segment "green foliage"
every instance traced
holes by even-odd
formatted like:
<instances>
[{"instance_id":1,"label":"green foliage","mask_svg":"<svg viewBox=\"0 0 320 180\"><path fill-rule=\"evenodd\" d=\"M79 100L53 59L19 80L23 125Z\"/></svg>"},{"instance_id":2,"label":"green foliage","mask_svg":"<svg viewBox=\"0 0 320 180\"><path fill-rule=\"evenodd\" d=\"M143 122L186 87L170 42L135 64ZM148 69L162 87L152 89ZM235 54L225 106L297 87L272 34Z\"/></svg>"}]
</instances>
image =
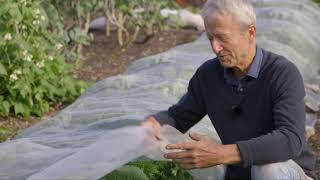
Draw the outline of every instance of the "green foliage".
<instances>
[{"instance_id":1,"label":"green foliage","mask_svg":"<svg viewBox=\"0 0 320 180\"><path fill-rule=\"evenodd\" d=\"M66 57L68 61L73 62L78 60L82 53L82 45L89 45L90 39L88 35L89 25L92 15L102 8L102 0L88 0L84 1L80 0L42 0L41 5L49 18L49 28L52 32L56 32L58 40L62 42L66 45L68 50L63 52Z\"/></svg>"},{"instance_id":2,"label":"green foliage","mask_svg":"<svg viewBox=\"0 0 320 180\"><path fill-rule=\"evenodd\" d=\"M88 45L91 39L88 37L89 25L91 18L92 17L98 14L104 14L108 20L113 22L118 27L118 36L119 44L121 45L130 41L134 40L136 36L141 29L148 34L152 34L154 25L163 29L169 29L169 27L165 25L163 17L160 14L160 10L164 8L177 8L175 1L165 0L85 0L87 1L79 0L43 0L42 5L47 13L50 20L49 24L52 29L56 29L60 35L60 39L70 46L71 51L68 52L68 56L72 55L75 56L81 54L82 45ZM128 32L133 30L136 32L132 34ZM106 35L110 34L108 27ZM68 23L62 24L64 19ZM121 37L124 32L125 37Z\"/></svg>"},{"instance_id":3,"label":"green foliage","mask_svg":"<svg viewBox=\"0 0 320 180\"><path fill-rule=\"evenodd\" d=\"M105 177L100 180L148 180L148 178L144 173L142 170L137 167L129 165L126 165L112 172Z\"/></svg>"},{"instance_id":4,"label":"green foliage","mask_svg":"<svg viewBox=\"0 0 320 180\"><path fill-rule=\"evenodd\" d=\"M184 179L182 180L192 179L191 175L186 171L181 168L178 164L170 161L158 161L148 160L145 160L141 161L136 161L128 164L138 167L143 170L143 172L147 175L150 180L163 179L163 180L172 179Z\"/></svg>"},{"instance_id":5,"label":"green foliage","mask_svg":"<svg viewBox=\"0 0 320 180\"><path fill-rule=\"evenodd\" d=\"M164 8L172 7L174 6L173 1L163 0L117 0L115 4L118 11L122 11L124 14L128 16L128 20L127 22L129 27L139 26L144 28L148 28L156 25L160 27L164 26L164 19L160 14L160 10Z\"/></svg>"},{"instance_id":6,"label":"green foliage","mask_svg":"<svg viewBox=\"0 0 320 180\"><path fill-rule=\"evenodd\" d=\"M39 116L48 111L50 104L60 101L71 101L85 90L85 82L76 81L70 76L71 68L64 60L63 52L65 45L63 41L59 41L59 35L48 30L49 26L48 15L41 6L41 0L11 0L13 1L0 0L1 5L0 10L0 78L1 83L0 92L0 116L6 116L11 112L24 117L28 117L32 114Z\"/></svg>"},{"instance_id":7,"label":"green foliage","mask_svg":"<svg viewBox=\"0 0 320 180\"><path fill-rule=\"evenodd\" d=\"M125 167L130 169L131 168L136 174L137 169L138 169L142 170L149 180L173 180L177 179L182 180L191 180L193 179L191 175L186 171L182 169L179 165L173 162L167 161L142 160L137 160L139 161L132 162L125 166L110 173L101 179L102 180L113 179L110 177L114 177L115 172L117 172L117 177L120 179L125 179L126 176L128 171L124 172L126 173L121 173L124 171L118 171Z\"/></svg>"},{"instance_id":8,"label":"green foliage","mask_svg":"<svg viewBox=\"0 0 320 180\"><path fill-rule=\"evenodd\" d=\"M11 130L9 128L3 127L0 126L0 142L2 142L6 140L7 134L8 136L11 132Z\"/></svg>"},{"instance_id":9,"label":"green foliage","mask_svg":"<svg viewBox=\"0 0 320 180\"><path fill-rule=\"evenodd\" d=\"M88 34L91 17L93 17L98 14L104 14L108 20L113 22L118 27L118 39L120 46L134 40L141 28L148 34L152 34L152 30L155 25L163 29L168 29L169 27L165 26L164 20L159 13L161 9L169 7L175 7L174 1L166 0L85 0L87 1L79 0L43 0L42 5L50 18L51 22L49 23L50 27L58 31L62 40L63 40L65 44L68 44L71 51L68 51L68 57L80 57L82 50L82 45L88 45L90 41ZM134 30L133 36L128 32ZM110 35L110 28L106 34ZM64 19L67 23L63 24ZM125 37L122 36L124 32Z\"/></svg>"},{"instance_id":10,"label":"green foliage","mask_svg":"<svg viewBox=\"0 0 320 180\"><path fill-rule=\"evenodd\" d=\"M174 8L175 6L174 1L164 0L105 0L104 11L107 18L106 33L108 36L110 33L110 26L109 21L111 21L117 26L118 32L118 41L121 46L127 44L135 39L140 30L143 30L147 35L151 35L153 32L153 27L155 26L159 27L163 30L170 28L164 24L164 18L160 15L160 10L164 8ZM135 30L132 36L129 30ZM126 35L123 38L123 32Z\"/></svg>"},{"instance_id":11,"label":"green foliage","mask_svg":"<svg viewBox=\"0 0 320 180\"><path fill-rule=\"evenodd\" d=\"M319 5L320 5L320 0L312 0L315 2Z\"/></svg>"}]
</instances>

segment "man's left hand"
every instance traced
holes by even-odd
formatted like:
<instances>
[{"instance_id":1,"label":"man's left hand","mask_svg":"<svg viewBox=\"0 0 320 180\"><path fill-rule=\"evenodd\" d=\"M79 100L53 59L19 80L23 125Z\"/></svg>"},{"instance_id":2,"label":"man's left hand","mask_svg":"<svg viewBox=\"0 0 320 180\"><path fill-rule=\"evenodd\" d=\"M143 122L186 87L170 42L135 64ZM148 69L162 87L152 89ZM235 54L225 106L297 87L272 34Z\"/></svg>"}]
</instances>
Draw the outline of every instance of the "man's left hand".
<instances>
[{"instance_id":1,"label":"man's left hand","mask_svg":"<svg viewBox=\"0 0 320 180\"><path fill-rule=\"evenodd\" d=\"M165 147L170 150L175 149L184 150L180 152L169 153L165 154L165 158L174 160L176 162L180 164L182 168L186 169L203 168L209 167L221 164L223 163L223 158L222 145L218 144L214 142L207 136L201 135L194 133L190 134L190 136L195 142L176 144L170 144Z\"/></svg>"}]
</instances>

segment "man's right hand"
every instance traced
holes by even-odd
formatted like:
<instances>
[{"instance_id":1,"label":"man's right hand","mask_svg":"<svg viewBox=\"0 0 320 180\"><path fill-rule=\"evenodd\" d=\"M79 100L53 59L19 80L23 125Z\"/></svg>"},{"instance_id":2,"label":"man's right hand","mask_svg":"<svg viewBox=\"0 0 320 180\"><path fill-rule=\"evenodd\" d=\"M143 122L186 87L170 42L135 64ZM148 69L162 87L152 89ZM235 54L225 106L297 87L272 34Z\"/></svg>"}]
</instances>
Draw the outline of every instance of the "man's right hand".
<instances>
[{"instance_id":1,"label":"man's right hand","mask_svg":"<svg viewBox=\"0 0 320 180\"><path fill-rule=\"evenodd\" d=\"M147 116L141 124L143 127L147 127L152 129L152 132L154 136L157 140L163 140L163 137L161 133L161 126L159 122L152 116Z\"/></svg>"}]
</instances>

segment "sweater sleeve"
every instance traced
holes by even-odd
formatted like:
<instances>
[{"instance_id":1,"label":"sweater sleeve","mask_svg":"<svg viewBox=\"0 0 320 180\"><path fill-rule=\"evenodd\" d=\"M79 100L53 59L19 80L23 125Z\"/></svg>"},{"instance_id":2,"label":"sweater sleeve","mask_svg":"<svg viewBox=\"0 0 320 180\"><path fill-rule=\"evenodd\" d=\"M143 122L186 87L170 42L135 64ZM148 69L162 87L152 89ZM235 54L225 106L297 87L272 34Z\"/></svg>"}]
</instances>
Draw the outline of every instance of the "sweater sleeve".
<instances>
[{"instance_id":1,"label":"sweater sleeve","mask_svg":"<svg viewBox=\"0 0 320 180\"><path fill-rule=\"evenodd\" d=\"M204 95L201 87L201 83L199 77L200 69L198 69L189 82L188 89L186 93L181 98L178 103L170 107L168 111L164 111L157 113L154 117L162 124L168 124L173 126L180 131L184 133L190 128L202 119L206 114L206 108L204 102Z\"/></svg>"},{"instance_id":2,"label":"sweater sleeve","mask_svg":"<svg viewBox=\"0 0 320 180\"><path fill-rule=\"evenodd\" d=\"M273 114L274 130L271 132L262 136L245 141L236 142L240 151L243 166L248 167L252 165L278 162L292 159L300 155L305 144L305 113L304 98L305 94L303 81L301 75L295 65L290 62L284 64L279 68L272 84L271 90L273 106L272 112Z\"/></svg>"}]
</instances>

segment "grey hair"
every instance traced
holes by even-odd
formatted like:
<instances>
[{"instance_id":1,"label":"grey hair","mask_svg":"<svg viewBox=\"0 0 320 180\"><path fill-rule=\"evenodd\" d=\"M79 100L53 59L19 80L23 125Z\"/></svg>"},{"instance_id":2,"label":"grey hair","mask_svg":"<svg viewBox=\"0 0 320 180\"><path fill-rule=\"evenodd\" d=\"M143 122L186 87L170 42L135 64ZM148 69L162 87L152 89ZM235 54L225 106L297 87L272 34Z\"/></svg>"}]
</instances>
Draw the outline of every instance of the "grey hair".
<instances>
[{"instance_id":1,"label":"grey hair","mask_svg":"<svg viewBox=\"0 0 320 180\"><path fill-rule=\"evenodd\" d=\"M250 0L208 0L205 4L202 9L202 14L201 14L205 22L210 16L216 13L226 13L231 15L236 18L239 22L241 26L247 26L256 25L256 15L253 7Z\"/></svg>"}]
</instances>

